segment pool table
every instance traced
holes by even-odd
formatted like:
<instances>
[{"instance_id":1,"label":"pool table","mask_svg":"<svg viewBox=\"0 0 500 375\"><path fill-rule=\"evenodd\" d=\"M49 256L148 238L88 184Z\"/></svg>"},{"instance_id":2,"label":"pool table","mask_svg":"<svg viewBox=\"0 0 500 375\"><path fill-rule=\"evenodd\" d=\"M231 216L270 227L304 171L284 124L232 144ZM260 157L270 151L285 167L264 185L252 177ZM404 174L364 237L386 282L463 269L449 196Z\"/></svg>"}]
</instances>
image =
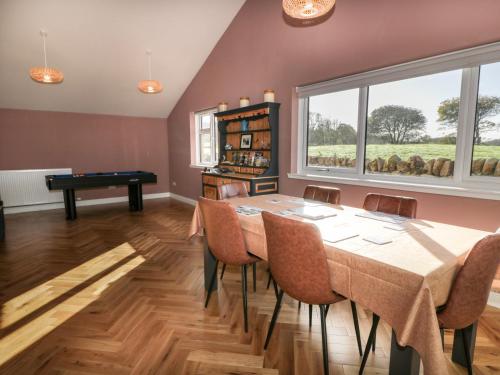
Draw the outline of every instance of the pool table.
<instances>
[{"instance_id":1,"label":"pool table","mask_svg":"<svg viewBox=\"0 0 500 375\"><path fill-rule=\"evenodd\" d=\"M77 218L76 210L75 189L83 189L128 185L129 207L130 211L141 211L143 208L142 184L147 183L157 183L157 177L154 173L142 171L120 171L118 172L88 173L74 174L49 175L45 176L46 183L48 190L63 190L66 215L66 220L73 220Z\"/></svg>"}]
</instances>

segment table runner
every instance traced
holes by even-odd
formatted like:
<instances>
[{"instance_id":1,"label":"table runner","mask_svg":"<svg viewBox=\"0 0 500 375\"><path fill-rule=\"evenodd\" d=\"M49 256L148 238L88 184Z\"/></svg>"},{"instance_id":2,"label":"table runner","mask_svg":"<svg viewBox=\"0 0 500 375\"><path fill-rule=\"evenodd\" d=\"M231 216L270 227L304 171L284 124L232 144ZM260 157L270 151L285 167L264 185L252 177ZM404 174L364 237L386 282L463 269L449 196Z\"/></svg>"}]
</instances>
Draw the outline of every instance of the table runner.
<instances>
[{"instance_id":1,"label":"table runner","mask_svg":"<svg viewBox=\"0 0 500 375\"><path fill-rule=\"evenodd\" d=\"M446 302L456 273L472 246L480 239L490 233L430 221L413 219L394 224L355 215L364 211L353 207L328 205L337 209L338 215L320 220L307 220L294 215L286 216L292 219L315 223L323 234L332 230L358 232L358 236L333 243L324 241L331 277L331 285L333 290L373 311L393 328L399 345L412 347L420 354L426 374L447 374L447 368L441 345L441 340L435 308ZM304 201L296 197L275 194L269 195L228 199L229 203L235 208L242 205L252 206L276 213L302 206ZM267 261L265 233L261 215L246 215L238 214L249 252ZM189 235L202 234L202 218L197 205L194 215ZM392 242L382 245L365 241L371 236L380 236Z\"/></svg>"}]
</instances>

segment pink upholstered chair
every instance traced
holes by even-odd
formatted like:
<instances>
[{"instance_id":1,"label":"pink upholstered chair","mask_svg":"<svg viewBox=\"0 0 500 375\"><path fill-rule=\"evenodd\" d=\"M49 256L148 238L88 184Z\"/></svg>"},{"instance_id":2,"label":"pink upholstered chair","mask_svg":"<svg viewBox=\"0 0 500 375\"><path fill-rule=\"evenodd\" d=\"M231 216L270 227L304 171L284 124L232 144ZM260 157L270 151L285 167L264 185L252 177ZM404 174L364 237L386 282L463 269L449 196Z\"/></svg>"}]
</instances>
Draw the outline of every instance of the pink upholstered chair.
<instances>
[{"instance_id":1,"label":"pink upholstered chair","mask_svg":"<svg viewBox=\"0 0 500 375\"><path fill-rule=\"evenodd\" d=\"M221 200L228 199L236 197L248 197L249 195L246 186L243 182L232 182L234 183L221 185L217 186L218 195L218 199ZM256 290L256 263L253 266L253 285L254 293ZM226 264L224 263L222 267L221 275L219 280L222 280L226 269Z\"/></svg>"},{"instance_id":2,"label":"pink upholstered chair","mask_svg":"<svg viewBox=\"0 0 500 375\"><path fill-rule=\"evenodd\" d=\"M246 186L243 182L234 182L230 184L219 185L217 188L218 192L218 199L222 200L231 198L236 197L248 197L249 195Z\"/></svg>"},{"instance_id":3,"label":"pink upholstered chair","mask_svg":"<svg viewBox=\"0 0 500 375\"><path fill-rule=\"evenodd\" d=\"M494 234L485 237L475 244L457 275L445 306L439 307L437 311L438 322L441 330L448 329L460 330L463 343L466 361L469 375L472 375L472 363L470 347L465 330L476 322L484 310L487 303L490 290L495 274L500 263L500 234ZM362 374L373 338L378 324L379 318L375 315L359 374Z\"/></svg>"},{"instance_id":4,"label":"pink upholstered chair","mask_svg":"<svg viewBox=\"0 0 500 375\"><path fill-rule=\"evenodd\" d=\"M208 306L209 301L217 273L218 262L221 261L225 264L241 266L244 321L245 332L248 332L247 303L247 265L255 263L260 259L249 254L247 250L237 214L228 202L216 200L207 199L200 197L199 202L203 218L204 227L207 238L208 247L216 259L216 264L211 279L204 307Z\"/></svg>"},{"instance_id":5,"label":"pink upholstered chair","mask_svg":"<svg viewBox=\"0 0 500 375\"><path fill-rule=\"evenodd\" d=\"M403 216L410 218L415 218L417 209L417 199L409 197L385 195L381 194L369 193L365 198L363 206L363 209L370 211L374 211Z\"/></svg>"},{"instance_id":6,"label":"pink upholstered chair","mask_svg":"<svg viewBox=\"0 0 500 375\"><path fill-rule=\"evenodd\" d=\"M339 204L340 200L341 190L337 188L312 185L307 185L304 191L303 198L333 204Z\"/></svg>"},{"instance_id":7,"label":"pink upholstered chair","mask_svg":"<svg viewBox=\"0 0 500 375\"><path fill-rule=\"evenodd\" d=\"M282 217L266 212L262 212L266 235L269 265L274 279L280 288L276 304L265 343L264 350L268 347L280 309L283 295L285 293L298 300L311 305L319 305L320 309L323 352L323 365L325 374L329 374L326 322L327 306L345 300L343 296L336 293L331 289L329 269L322 239L318 229L313 225ZM356 314L355 325L359 346L361 346Z\"/></svg>"}]
</instances>

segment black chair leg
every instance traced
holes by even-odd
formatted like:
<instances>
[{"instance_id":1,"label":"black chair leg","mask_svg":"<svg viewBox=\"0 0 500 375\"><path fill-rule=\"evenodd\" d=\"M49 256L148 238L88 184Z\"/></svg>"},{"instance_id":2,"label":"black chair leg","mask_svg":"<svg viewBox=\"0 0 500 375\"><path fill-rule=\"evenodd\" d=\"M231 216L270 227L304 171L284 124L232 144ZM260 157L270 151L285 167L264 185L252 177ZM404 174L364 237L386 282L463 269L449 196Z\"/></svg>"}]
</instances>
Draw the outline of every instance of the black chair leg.
<instances>
[{"instance_id":1,"label":"black chair leg","mask_svg":"<svg viewBox=\"0 0 500 375\"><path fill-rule=\"evenodd\" d=\"M372 352L375 352L376 340L377 333L375 330L374 334L372 348L371 347Z\"/></svg>"},{"instance_id":2,"label":"black chair leg","mask_svg":"<svg viewBox=\"0 0 500 375\"><path fill-rule=\"evenodd\" d=\"M244 328L245 332L248 332L248 327L247 306L247 269L246 265L242 265L242 291L243 303L244 323Z\"/></svg>"},{"instance_id":3,"label":"black chair leg","mask_svg":"<svg viewBox=\"0 0 500 375\"><path fill-rule=\"evenodd\" d=\"M312 309L313 307L310 303L309 306L309 329L313 328L312 327Z\"/></svg>"},{"instance_id":4,"label":"black chair leg","mask_svg":"<svg viewBox=\"0 0 500 375\"><path fill-rule=\"evenodd\" d=\"M442 347L444 353L444 329L442 328L440 328L440 332Z\"/></svg>"},{"instance_id":5,"label":"black chair leg","mask_svg":"<svg viewBox=\"0 0 500 375\"><path fill-rule=\"evenodd\" d=\"M226 264L223 264L222 270L221 273L220 280L224 279L223 278L226 267Z\"/></svg>"},{"instance_id":6,"label":"black chair leg","mask_svg":"<svg viewBox=\"0 0 500 375\"><path fill-rule=\"evenodd\" d=\"M352 301L350 301L352 312L353 319L356 335L358 347L359 355L361 356L363 355L361 339L360 335L360 331L358 319L356 304Z\"/></svg>"},{"instance_id":7,"label":"black chair leg","mask_svg":"<svg viewBox=\"0 0 500 375\"><path fill-rule=\"evenodd\" d=\"M366 364L367 359L370 353L370 349L373 343L373 341L377 328L380 318L377 314L373 314L373 321L372 325L368 339L363 357L359 372L359 375L362 375L363 372Z\"/></svg>"},{"instance_id":8,"label":"black chair leg","mask_svg":"<svg viewBox=\"0 0 500 375\"><path fill-rule=\"evenodd\" d=\"M268 278L267 287L267 291L270 287L271 281L272 280L272 276L270 272L270 270L268 270L269 277Z\"/></svg>"},{"instance_id":9,"label":"black chair leg","mask_svg":"<svg viewBox=\"0 0 500 375\"><path fill-rule=\"evenodd\" d=\"M217 259L215 265L215 266L213 271L206 299L205 304L205 308L207 307L210 299L211 294L214 284L216 278L218 265L219 261Z\"/></svg>"},{"instance_id":10,"label":"black chair leg","mask_svg":"<svg viewBox=\"0 0 500 375\"><path fill-rule=\"evenodd\" d=\"M473 373L471 359L468 342L465 329L462 329L462 332L461 332L463 343L466 360L467 366L468 375L472 375Z\"/></svg>"},{"instance_id":11,"label":"black chair leg","mask_svg":"<svg viewBox=\"0 0 500 375\"><path fill-rule=\"evenodd\" d=\"M253 291L255 294L256 290L256 263L253 263Z\"/></svg>"},{"instance_id":12,"label":"black chair leg","mask_svg":"<svg viewBox=\"0 0 500 375\"><path fill-rule=\"evenodd\" d=\"M279 292L277 284L275 280L273 279L272 279L274 290L276 298L278 298Z\"/></svg>"},{"instance_id":13,"label":"black chair leg","mask_svg":"<svg viewBox=\"0 0 500 375\"><path fill-rule=\"evenodd\" d=\"M301 301L298 301L298 309L300 312L301 306Z\"/></svg>"},{"instance_id":14,"label":"black chair leg","mask_svg":"<svg viewBox=\"0 0 500 375\"><path fill-rule=\"evenodd\" d=\"M326 318L325 305L319 305L320 309L322 337L323 363L324 375L329 375L329 370L328 349L327 335L326 322Z\"/></svg>"},{"instance_id":15,"label":"black chair leg","mask_svg":"<svg viewBox=\"0 0 500 375\"><path fill-rule=\"evenodd\" d=\"M266 350L270 341L279 313L281 305L283 294L283 290L281 290L278 295L275 307L266 339L265 341L264 350Z\"/></svg>"}]
</instances>

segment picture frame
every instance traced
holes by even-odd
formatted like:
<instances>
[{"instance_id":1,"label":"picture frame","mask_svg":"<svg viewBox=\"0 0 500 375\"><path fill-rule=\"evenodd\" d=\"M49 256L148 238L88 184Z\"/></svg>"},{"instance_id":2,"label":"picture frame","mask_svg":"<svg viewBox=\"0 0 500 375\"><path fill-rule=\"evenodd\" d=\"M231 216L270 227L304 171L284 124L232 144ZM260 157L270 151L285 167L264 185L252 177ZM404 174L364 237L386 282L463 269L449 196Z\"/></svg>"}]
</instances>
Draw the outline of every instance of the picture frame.
<instances>
[{"instance_id":1,"label":"picture frame","mask_svg":"<svg viewBox=\"0 0 500 375\"><path fill-rule=\"evenodd\" d=\"M243 134L241 135L240 144L240 149L251 149L252 147L252 138L253 134L249 133L251 134Z\"/></svg>"}]
</instances>

